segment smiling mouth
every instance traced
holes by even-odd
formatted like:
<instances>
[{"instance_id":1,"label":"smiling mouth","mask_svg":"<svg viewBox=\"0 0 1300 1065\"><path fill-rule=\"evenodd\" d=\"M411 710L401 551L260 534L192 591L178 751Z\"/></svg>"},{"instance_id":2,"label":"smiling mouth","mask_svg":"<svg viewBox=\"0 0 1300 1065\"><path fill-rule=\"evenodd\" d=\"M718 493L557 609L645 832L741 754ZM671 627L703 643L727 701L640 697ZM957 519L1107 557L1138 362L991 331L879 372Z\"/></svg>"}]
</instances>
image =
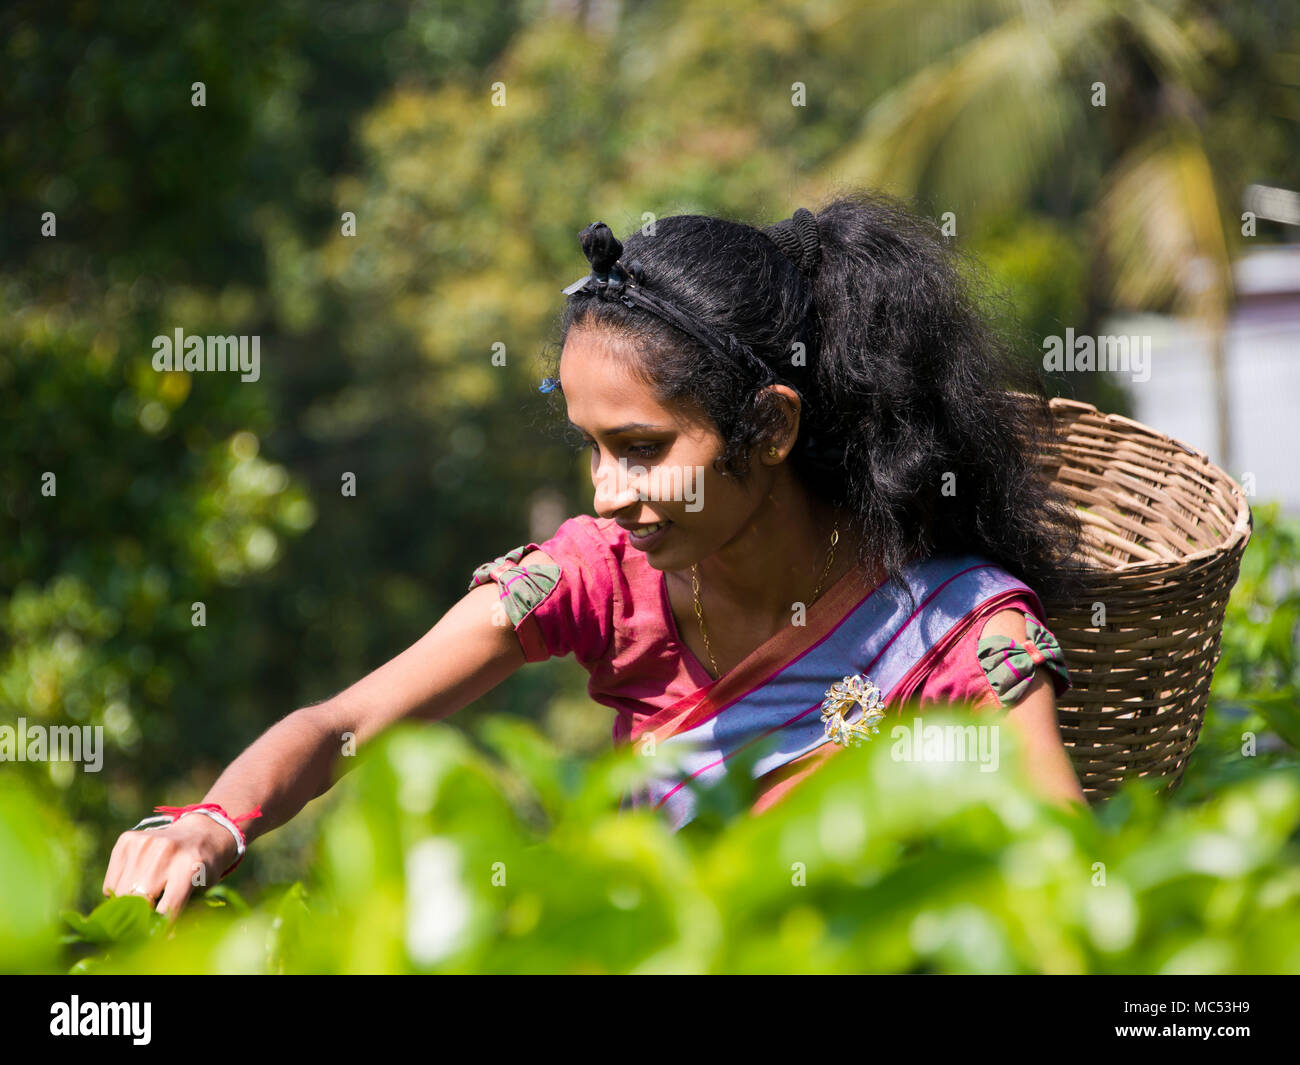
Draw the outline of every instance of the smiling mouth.
<instances>
[{"instance_id":1,"label":"smiling mouth","mask_svg":"<svg viewBox=\"0 0 1300 1065\"><path fill-rule=\"evenodd\" d=\"M640 539L645 538L658 532L667 526L671 522L664 520L659 522L651 524L632 527L627 530L632 537Z\"/></svg>"}]
</instances>

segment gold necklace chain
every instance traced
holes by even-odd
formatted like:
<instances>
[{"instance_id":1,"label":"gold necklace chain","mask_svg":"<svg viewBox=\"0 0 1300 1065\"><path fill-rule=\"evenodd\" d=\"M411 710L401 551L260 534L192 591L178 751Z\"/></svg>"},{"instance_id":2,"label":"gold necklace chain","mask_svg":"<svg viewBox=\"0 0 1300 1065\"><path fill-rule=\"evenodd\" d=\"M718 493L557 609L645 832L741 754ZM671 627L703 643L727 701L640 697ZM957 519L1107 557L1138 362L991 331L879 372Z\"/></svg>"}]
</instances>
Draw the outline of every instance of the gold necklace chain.
<instances>
[{"instance_id":1,"label":"gold necklace chain","mask_svg":"<svg viewBox=\"0 0 1300 1065\"><path fill-rule=\"evenodd\" d=\"M719 673L704 623L699 592L700 586L697 565L693 564L691 569L694 610L715 677ZM818 598L823 584L833 562L835 547L838 542L838 520L837 518L831 536L827 559L809 605Z\"/></svg>"}]
</instances>

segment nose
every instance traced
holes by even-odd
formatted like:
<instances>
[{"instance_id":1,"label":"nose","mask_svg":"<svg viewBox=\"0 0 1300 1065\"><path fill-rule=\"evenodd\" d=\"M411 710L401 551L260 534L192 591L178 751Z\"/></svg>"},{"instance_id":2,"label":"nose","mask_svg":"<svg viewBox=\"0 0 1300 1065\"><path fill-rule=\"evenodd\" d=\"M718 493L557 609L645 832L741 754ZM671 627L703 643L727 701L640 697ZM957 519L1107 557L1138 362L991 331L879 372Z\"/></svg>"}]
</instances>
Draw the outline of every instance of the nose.
<instances>
[{"instance_id":1,"label":"nose","mask_svg":"<svg viewBox=\"0 0 1300 1065\"><path fill-rule=\"evenodd\" d=\"M642 491L641 475L636 472L636 466L629 469L612 460L606 461L602 458L599 465L593 469L594 499L594 510L601 518L611 518L647 497Z\"/></svg>"}]
</instances>

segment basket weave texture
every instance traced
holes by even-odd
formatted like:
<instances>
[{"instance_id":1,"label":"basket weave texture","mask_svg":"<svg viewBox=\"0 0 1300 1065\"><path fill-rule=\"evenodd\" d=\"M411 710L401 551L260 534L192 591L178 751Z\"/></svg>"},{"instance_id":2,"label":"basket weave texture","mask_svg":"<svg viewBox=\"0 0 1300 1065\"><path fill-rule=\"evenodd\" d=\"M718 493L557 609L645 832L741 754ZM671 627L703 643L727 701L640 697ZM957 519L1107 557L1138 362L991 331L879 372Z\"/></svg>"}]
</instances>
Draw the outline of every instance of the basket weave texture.
<instances>
[{"instance_id":1,"label":"basket weave texture","mask_svg":"<svg viewBox=\"0 0 1300 1065\"><path fill-rule=\"evenodd\" d=\"M1252 515L1241 487L1202 453L1143 424L1078 401L1057 398L1049 401L1059 444L1040 456L1041 469L1078 508L1084 522L1085 592L1066 601L1044 598L1045 620L1058 639L1069 668L1072 688L1057 700L1060 730L1089 802L1103 800L1131 776L1158 778L1169 792L1178 786L1203 722L1227 604L1252 527Z\"/></svg>"}]
</instances>

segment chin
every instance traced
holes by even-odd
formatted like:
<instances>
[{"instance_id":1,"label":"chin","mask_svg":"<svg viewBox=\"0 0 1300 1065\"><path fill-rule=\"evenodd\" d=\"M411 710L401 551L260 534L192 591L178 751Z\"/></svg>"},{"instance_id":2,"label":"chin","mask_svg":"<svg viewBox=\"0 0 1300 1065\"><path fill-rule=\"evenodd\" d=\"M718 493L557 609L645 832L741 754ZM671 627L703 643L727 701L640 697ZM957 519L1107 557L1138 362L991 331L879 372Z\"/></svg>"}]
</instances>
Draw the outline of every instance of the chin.
<instances>
[{"instance_id":1,"label":"chin","mask_svg":"<svg viewBox=\"0 0 1300 1065\"><path fill-rule=\"evenodd\" d=\"M641 552L649 565L656 570L667 571L688 570L695 560L689 557L687 552L683 551L678 544L671 547L651 552Z\"/></svg>"},{"instance_id":2,"label":"chin","mask_svg":"<svg viewBox=\"0 0 1300 1065\"><path fill-rule=\"evenodd\" d=\"M645 559L650 566L656 570L667 571L690 567L688 563L675 562L670 553L655 552L651 553L642 552Z\"/></svg>"}]
</instances>

